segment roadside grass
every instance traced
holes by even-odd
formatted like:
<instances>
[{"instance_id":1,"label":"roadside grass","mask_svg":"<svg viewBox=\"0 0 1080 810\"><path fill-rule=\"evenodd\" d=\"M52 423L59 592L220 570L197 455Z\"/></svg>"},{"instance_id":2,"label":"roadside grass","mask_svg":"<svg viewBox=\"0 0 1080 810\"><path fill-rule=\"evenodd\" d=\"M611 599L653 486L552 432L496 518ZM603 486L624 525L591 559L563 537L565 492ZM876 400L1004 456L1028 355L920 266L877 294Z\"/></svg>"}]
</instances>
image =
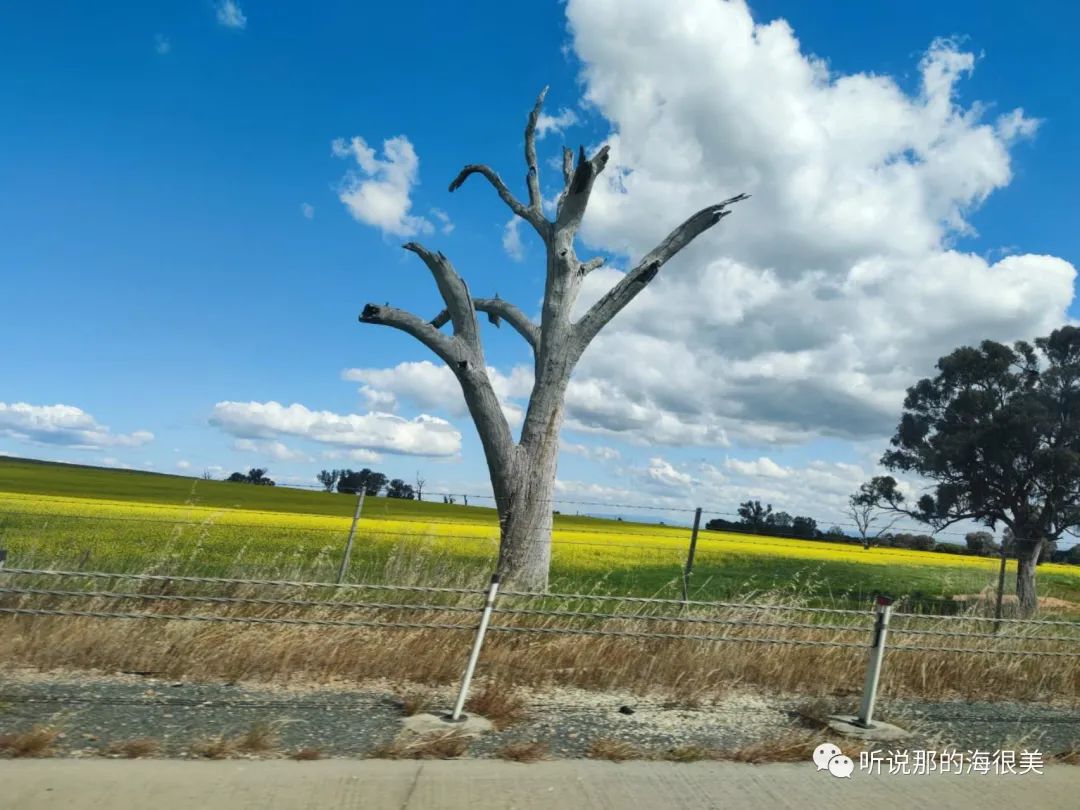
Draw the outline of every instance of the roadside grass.
<instances>
[{"instance_id":1,"label":"roadside grass","mask_svg":"<svg viewBox=\"0 0 1080 810\"><path fill-rule=\"evenodd\" d=\"M41 758L50 757L55 754L54 746L60 734L59 729L45 725L36 725L26 730L0 734L0 757L21 758Z\"/></svg>"},{"instance_id":2,"label":"roadside grass","mask_svg":"<svg viewBox=\"0 0 1080 810\"><path fill-rule=\"evenodd\" d=\"M471 739L457 730L412 738L406 735L400 736L371 750L368 754L368 758L383 759L448 759L459 758L467 752Z\"/></svg>"},{"instance_id":3,"label":"roadside grass","mask_svg":"<svg viewBox=\"0 0 1080 810\"><path fill-rule=\"evenodd\" d=\"M132 759L137 758L153 757L160 753L161 747L159 740L146 737L112 742L106 747L105 752L107 756Z\"/></svg>"}]
</instances>

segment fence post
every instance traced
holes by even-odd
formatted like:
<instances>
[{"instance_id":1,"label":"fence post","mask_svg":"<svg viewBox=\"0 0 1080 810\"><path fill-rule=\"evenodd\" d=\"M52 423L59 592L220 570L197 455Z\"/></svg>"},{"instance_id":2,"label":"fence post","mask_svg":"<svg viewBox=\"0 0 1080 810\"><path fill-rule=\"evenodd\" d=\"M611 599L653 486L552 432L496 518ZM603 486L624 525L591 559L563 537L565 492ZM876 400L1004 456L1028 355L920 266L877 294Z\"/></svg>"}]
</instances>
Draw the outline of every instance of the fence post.
<instances>
[{"instance_id":1,"label":"fence post","mask_svg":"<svg viewBox=\"0 0 1080 810\"><path fill-rule=\"evenodd\" d=\"M688 594L689 580L692 573L696 548L698 534L702 512L702 508L698 507L695 512L695 515L688 554L683 576L683 601L688 602Z\"/></svg>"},{"instance_id":2,"label":"fence post","mask_svg":"<svg viewBox=\"0 0 1080 810\"><path fill-rule=\"evenodd\" d=\"M458 696L451 714L442 718L449 722L463 722L466 718L462 714L471 682L494 607L499 584L499 577L496 573L491 579L481 619L462 680Z\"/></svg>"},{"instance_id":3,"label":"fence post","mask_svg":"<svg viewBox=\"0 0 1080 810\"><path fill-rule=\"evenodd\" d=\"M0 569L3 569L5 565L7 554L7 550L3 548L0 548Z\"/></svg>"},{"instance_id":4,"label":"fence post","mask_svg":"<svg viewBox=\"0 0 1080 810\"><path fill-rule=\"evenodd\" d=\"M994 633L999 631L1001 623L1003 608L1003 600L1007 561L1007 557L1004 540L1001 545L1000 560L997 593L996 599Z\"/></svg>"},{"instance_id":5,"label":"fence post","mask_svg":"<svg viewBox=\"0 0 1080 810\"><path fill-rule=\"evenodd\" d=\"M876 616L873 641L870 652L863 694L857 717L851 724L866 729L873 728L872 718L885 646L888 625L894 599L879 594L876 598Z\"/></svg>"},{"instance_id":6,"label":"fence post","mask_svg":"<svg viewBox=\"0 0 1080 810\"><path fill-rule=\"evenodd\" d=\"M357 504L337 578L337 583L341 585L349 565L356 527L360 517L365 497L365 491L362 487L359 492Z\"/></svg>"}]
</instances>

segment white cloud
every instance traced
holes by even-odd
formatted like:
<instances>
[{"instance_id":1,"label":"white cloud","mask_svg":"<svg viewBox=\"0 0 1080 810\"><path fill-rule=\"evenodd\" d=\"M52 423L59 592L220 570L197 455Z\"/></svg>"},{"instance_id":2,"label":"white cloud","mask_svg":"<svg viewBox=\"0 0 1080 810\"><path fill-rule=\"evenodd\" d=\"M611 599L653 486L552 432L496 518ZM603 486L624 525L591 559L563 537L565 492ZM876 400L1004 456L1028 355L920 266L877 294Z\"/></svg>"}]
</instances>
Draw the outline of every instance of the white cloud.
<instances>
[{"instance_id":1,"label":"white cloud","mask_svg":"<svg viewBox=\"0 0 1080 810\"><path fill-rule=\"evenodd\" d=\"M338 450L324 451L320 455L323 460L334 461L343 460L361 463L377 463L382 460L382 455L375 452L363 449L342 451Z\"/></svg>"},{"instance_id":2,"label":"white cloud","mask_svg":"<svg viewBox=\"0 0 1080 810\"><path fill-rule=\"evenodd\" d=\"M242 30L246 28L247 23L247 19L240 7L234 0L224 0L216 6L216 18L218 23L223 26L229 28Z\"/></svg>"},{"instance_id":3,"label":"white cloud","mask_svg":"<svg viewBox=\"0 0 1080 810\"><path fill-rule=\"evenodd\" d=\"M578 443L571 443L564 440L560 444L560 448L563 452L584 457L590 460L602 462L609 462L621 459L621 454L617 449L600 445L597 446Z\"/></svg>"},{"instance_id":4,"label":"white cloud","mask_svg":"<svg viewBox=\"0 0 1080 810\"><path fill-rule=\"evenodd\" d=\"M660 457L650 458L646 473L647 480L664 488L673 489L685 489L691 486L694 480L690 474L677 470L671 463Z\"/></svg>"},{"instance_id":5,"label":"white cloud","mask_svg":"<svg viewBox=\"0 0 1080 810\"><path fill-rule=\"evenodd\" d=\"M746 461L733 458L726 459L724 463L725 468L740 475L754 477L777 478L789 478L790 472L767 457L763 456L753 461Z\"/></svg>"},{"instance_id":6,"label":"white cloud","mask_svg":"<svg viewBox=\"0 0 1080 810\"><path fill-rule=\"evenodd\" d=\"M411 420L388 414L338 414L327 411L313 411L300 404L284 406L276 402L226 402L217 403L209 420L211 424L240 439L276 439L282 436L293 436L343 449L351 448L398 454L440 457L454 455L460 451L461 435L448 421L431 416L421 415Z\"/></svg>"},{"instance_id":7,"label":"white cloud","mask_svg":"<svg viewBox=\"0 0 1080 810\"><path fill-rule=\"evenodd\" d=\"M1011 182L1010 145L1035 133L1038 122L1016 109L983 123L981 105L960 106L956 86L975 69L975 59L947 40L934 41L919 64L922 85L909 95L889 75L831 73L826 63L804 54L786 21L755 25L743 2L569 0L567 9L575 50L583 63L584 102L609 121L612 158L596 186L582 236L591 247L641 257L692 211L741 191L754 195L680 256L603 332L584 357L568 396L568 426L655 444L791 443L822 436L881 439L894 429L906 387L932 372L936 359L963 344L1040 336L1067 321L1076 269L1063 259L1038 254L1010 255L994 263L952 247L960 235L973 233L967 217L992 193ZM589 275L582 298L585 306L621 277L617 270L602 269Z\"/></svg>"},{"instance_id":8,"label":"white cloud","mask_svg":"<svg viewBox=\"0 0 1080 810\"><path fill-rule=\"evenodd\" d=\"M176 462L176 467L181 470L189 470L192 466L190 462L186 460L180 460Z\"/></svg>"},{"instance_id":9,"label":"white cloud","mask_svg":"<svg viewBox=\"0 0 1080 810\"><path fill-rule=\"evenodd\" d=\"M113 434L108 427L101 425L89 414L77 407L63 404L49 405L33 405L26 403L0 403L0 436L6 436L21 442L43 445L60 445L78 449L98 449L106 447L134 447L149 443L155 437L149 431L139 430L129 434Z\"/></svg>"},{"instance_id":10,"label":"white cloud","mask_svg":"<svg viewBox=\"0 0 1080 810\"><path fill-rule=\"evenodd\" d=\"M448 215L444 210L437 208L431 208L430 210L432 215L441 223L440 229L443 234L449 234L454 230L455 226Z\"/></svg>"},{"instance_id":11,"label":"white cloud","mask_svg":"<svg viewBox=\"0 0 1080 810\"><path fill-rule=\"evenodd\" d=\"M155 34L154 43L155 52L160 55L167 55L171 50L171 43L163 34Z\"/></svg>"},{"instance_id":12,"label":"white cloud","mask_svg":"<svg viewBox=\"0 0 1080 810\"><path fill-rule=\"evenodd\" d=\"M354 158L361 174L350 171L343 179L339 197L356 221L381 229L382 233L405 237L423 233L432 233L435 227L426 218L409 215L412 204L409 194L418 181L419 160L412 144L405 136L397 136L383 141L383 159L377 158L374 150L367 145L363 138L353 137L349 142L337 138L332 144L332 153L339 158Z\"/></svg>"},{"instance_id":13,"label":"white cloud","mask_svg":"<svg viewBox=\"0 0 1080 810\"><path fill-rule=\"evenodd\" d=\"M549 133L560 133L568 127L578 123L579 119L574 111L567 108L562 108L554 117L542 112L537 120L536 132L539 139L543 139Z\"/></svg>"},{"instance_id":14,"label":"white cloud","mask_svg":"<svg viewBox=\"0 0 1080 810\"><path fill-rule=\"evenodd\" d=\"M518 217L514 216L504 225L502 241L503 248L514 261L519 262L524 261L524 245L522 241L519 229L521 221Z\"/></svg>"},{"instance_id":15,"label":"white cloud","mask_svg":"<svg viewBox=\"0 0 1080 810\"><path fill-rule=\"evenodd\" d=\"M315 211L314 206L306 202L302 202L300 208L303 217L311 221L314 217Z\"/></svg>"},{"instance_id":16,"label":"white cloud","mask_svg":"<svg viewBox=\"0 0 1080 810\"><path fill-rule=\"evenodd\" d=\"M278 461L296 461L305 462L313 460L307 454L291 449L282 442L273 440L257 440L244 438L234 441L233 449L244 452L248 452L270 457Z\"/></svg>"},{"instance_id":17,"label":"white cloud","mask_svg":"<svg viewBox=\"0 0 1080 810\"><path fill-rule=\"evenodd\" d=\"M466 417L468 413L459 383L447 365L426 361L404 362L392 368L355 368L346 370L341 374L344 380L364 383L360 390L370 408L396 408L399 400L407 400L418 408L441 411L456 417ZM511 428L520 425L524 417L524 407L521 401L531 393L533 378L531 370L519 365L506 374L488 366L489 377Z\"/></svg>"}]
</instances>

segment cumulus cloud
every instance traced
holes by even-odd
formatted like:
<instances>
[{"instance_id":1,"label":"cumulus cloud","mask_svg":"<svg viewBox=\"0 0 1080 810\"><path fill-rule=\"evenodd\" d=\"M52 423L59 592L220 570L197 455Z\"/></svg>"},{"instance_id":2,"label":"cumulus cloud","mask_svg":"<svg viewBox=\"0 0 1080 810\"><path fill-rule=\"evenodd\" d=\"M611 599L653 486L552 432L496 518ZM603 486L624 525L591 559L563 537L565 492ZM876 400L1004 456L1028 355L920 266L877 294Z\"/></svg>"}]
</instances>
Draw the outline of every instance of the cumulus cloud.
<instances>
[{"instance_id":1,"label":"cumulus cloud","mask_svg":"<svg viewBox=\"0 0 1080 810\"><path fill-rule=\"evenodd\" d=\"M619 460L622 454L617 449L601 445L588 445L580 443L572 443L564 440L560 444L561 451L586 458L590 460L602 462L610 462Z\"/></svg>"},{"instance_id":2,"label":"cumulus cloud","mask_svg":"<svg viewBox=\"0 0 1080 810\"><path fill-rule=\"evenodd\" d=\"M167 55L171 50L171 43L163 34L156 34L154 40L155 52L160 55Z\"/></svg>"},{"instance_id":3,"label":"cumulus cloud","mask_svg":"<svg viewBox=\"0 0 1080 810\"><path fill-rule=\"evenodd\" d=\"M21 442L42 445L60 445L76 449L98 449L106 447L135 447L149 443L154 437L150 431L139 430L129 434L115 434L108 427L100 424L89 414L77 407L63 404L49 405L34 405L20 402L12 403L0 402L0 436L6 436Z\"/></svg>"},{"instance_id":4,"label":"cumulus cloud","mask_svg":"<svg viewBox=\"0 0 1080 810\"><path fill-rule=\"evenodd\" d=\"M754 195L670 264L600 336L584 357L568 399L568 426L660 444L795 443L821 436L880 439L894 428L906 387L932 372L937 358L956 347L988 338L1007 341L1046 334L1067 320L1076 269L1062 258L1035 254L1011 255L994 262L955 248L958 238L974 235L969 214L1012 177L1010 147L1036 134L1038 122L1018 109L984 122L985 105L962 106L956 88L975 68L975 58L950 40L933 41L918 64L920 86L908 94L889 76L831 71L826 63L804 53L786 21L755 24L744 2L569 0L567 10L575 53L581 61L585 104L610 121L611 160L596 186L582 236L590 246L636 259L652 248L683 218L708 204L743 191ZM580 305L585 307L622 276L616 269L602 269L588 276Z\"/></svg>"},{"instance_id":5,"label":"cumulus cloud","mask_svg":"<svg viewBox=\"0 0 1080 810\"><path fill-rule=\"evenodd\" d=\"M459 384L452 371L444 364L426 361L404 362L392 368L360 368L346 369L342 374L343 379L363 383L359 391L370 407L396 408L399 400L406 400L419 409L442 411L456 417L467 417L468 411ZM519 426L524 418L524 399L531 393L533 378L531 370L519 365L506 374L492 367L488 367L489 378L509 424L513 427Z\"/></svg>"},{"instance_id":6,"label":"cumulus cloud","mask_svg":"<svg viewBox=\"0 0 1080 810\"><path fill-rule=\"evenodd\" d=\"M542 139L547 135L551 133L559 134L568 127L578 123L579 120L577 114L573 110L566 108L562 108L556 115L552 116L542 112L537 120L536 132L538 139Z\"/></svg>"},{"instance_id":7,"label":"cumulus cloud","mask_svg":"<svg viewBox=\"0 0 1080 810\"><path fill-rule=\"evenodd\" d=\"M259 455L269 457L279 461L312 461L311 457L304 453L291 449L282 442L273 440L259 440L243 438L236 440L233 444L233 449L243 452L255 453Z\"/></svg>"},{"instance_id":8,"label":"cumulus cloud","mask_svg":"<svg viewBox=\"0 0 1080 810\"><path fill-rule=\"evenodd\" d=\"M302 202L300 207L301 213L303 217L309 220L314 218L315 211L314 206L306 202Z\"/></svg>"},{"instance_id":9,"label":"cumulus cloud","mask_svg":"<svg viewBox=\"0 0 1080 810\"><path fill-rule=\"evenodd\" d=\"M241 440L276 440L283 436L292 436L342 449L359 449L396 454L438 457L456 455L461 449L461 434L446 420L422 414L411 420L385 413L353 414L339 414L327 411L313 411L301 404L283 405L276 402L225 402L217 403L209 420L211 424Z\"/></svg>"},{"instance_id":10,"label":"cumulus cloud","mask_svg":"<svg viewBox=\"0 0 1080 810\"><path fill-rule=\"evenodd\" d=\"M338 197L356 221L378 228L385 234L405 237L434 231L434 227L428 219L408 214L412 206L411 191L418 181L419 159L411 142L404 136L397 136L383 141L383 158L378 158L362 137L353 137L349 142L339 138L332 142L332 153L337 157L354 159L360 172L349 171L343 179Z\"/></svg>"},{"instance_id":11,"label":"cumulus cloud","mask_svg":"<svg viewBox=\"0 0 1080 810\"><path fill-rule=\"evenodd\" d=\"M186 460L180 460L176 462L176 467L181 470L189 470L192 466L190 462Z\"/></svg>"},{"instance_id":12,"label":"cumulus cloud","mask_svg":"<svg viewBox=\"0 0 1080 810\"><path fill-rule=\"evenodd\" d=\"M732 458L726 459L724 465L726 469L745 476L764 478L786 478L790 477L790 471L782 467L767 457L761 457L756 460L748 461Z\"/></svg>"},{"instance_id":13,"label":"cumulus cloud","mask_svg":"<svg viewBox=\"0 0 1080 810\"><path fill-rule=\"evenodd\" d=\"M518 217L514 216L507 221L504 227L502 239L502 244L505 251L514 261L519 262L524 261L524 247L519 229L521 221Z\"/></svg>"},{"instance_id":14,"label":"cumulus cloud","mask_svg":"<svg viewBox=\"0 0 1080 810\"><path fill-rule=\"evenodd\" d=\"M247 24L247 19L236 0L224 0L216 6L216 18L218 23L224 27L241 30L245 29Z\"/></svg>"},{"instance_id":15,"label":"cumulus cloud","mask_svg":"<svg viewBox=\"0 0 1080 810\"><path fill-rule=\"evenodd\" d=\"M323 460L332 461L344 460L359 463L377 463L382 460L382 455L372 451L364 449L355 449L353 450L334 450L324 451L319 455Z\"/></svg>"}]
</instances>

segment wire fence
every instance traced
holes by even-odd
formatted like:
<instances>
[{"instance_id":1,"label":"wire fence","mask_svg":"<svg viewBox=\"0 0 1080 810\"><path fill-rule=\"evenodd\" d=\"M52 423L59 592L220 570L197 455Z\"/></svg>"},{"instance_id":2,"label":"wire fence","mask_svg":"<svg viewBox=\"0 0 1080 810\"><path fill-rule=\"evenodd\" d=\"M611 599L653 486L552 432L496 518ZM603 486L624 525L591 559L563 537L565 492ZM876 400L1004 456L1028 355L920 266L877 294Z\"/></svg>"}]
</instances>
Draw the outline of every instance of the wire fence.
<instances>
[{"instance_id":1,"label":"wire fence","mask_svg":"<svg viewBox=\"0 0 1080 810\"><path fill-rule=\"evenodd\" d=\"M0 614L12 616L227 623L376 630L475 630L477 623L459 621L462 616L481 612L485 590L376 583L342 583L202 577L96 571L13 568L0 568ZM568 594L506 591L501 596L515 605L494 605L493 612L500 622L487 628L494 633L690 642L777 645L842 649L864 649L872 612L756 602L705 602L593 594ZM890 646L889 651L1072 659L1080 658L1080 622L1025 619L1008 619L1009 632L976 632L969 629L948 629L950 620L994 622L980 617L895 614L907 623L892 630L895 635L914 637L914 642ZM396 601L366 601L260 593L236 594L238 586L259 591L282 588L340 594L369 591L407 597ZM158 591L120 590L97 587L58 587L55 583L104 580L158 586ZM580 610L581 602L618 603L633 606L637 610ZM176 593L173 589L182 586L214 586L216 593ZM407 601L414 596L440 596L459 600L448 603ZM177 610L190 606L214 606L223 609L213 613L193 613ZM775 613L809 616L815 620L766 618ZM932 639L956 638L957 646L920 642ZM141 602L141 610L125 609L124 603ZM264 610L259 616L240 611L251 607ZM402 614L425 614L414 620L402 620ZM1058 632L1046 635L1041 629L1051 624ZM917 620L934 626L909 627ZM540 600L554 606L528 606ZM435 620L445 614L450 621ZM234 592L219 592L225 586Z\"/></svg>"}]
</instances>

